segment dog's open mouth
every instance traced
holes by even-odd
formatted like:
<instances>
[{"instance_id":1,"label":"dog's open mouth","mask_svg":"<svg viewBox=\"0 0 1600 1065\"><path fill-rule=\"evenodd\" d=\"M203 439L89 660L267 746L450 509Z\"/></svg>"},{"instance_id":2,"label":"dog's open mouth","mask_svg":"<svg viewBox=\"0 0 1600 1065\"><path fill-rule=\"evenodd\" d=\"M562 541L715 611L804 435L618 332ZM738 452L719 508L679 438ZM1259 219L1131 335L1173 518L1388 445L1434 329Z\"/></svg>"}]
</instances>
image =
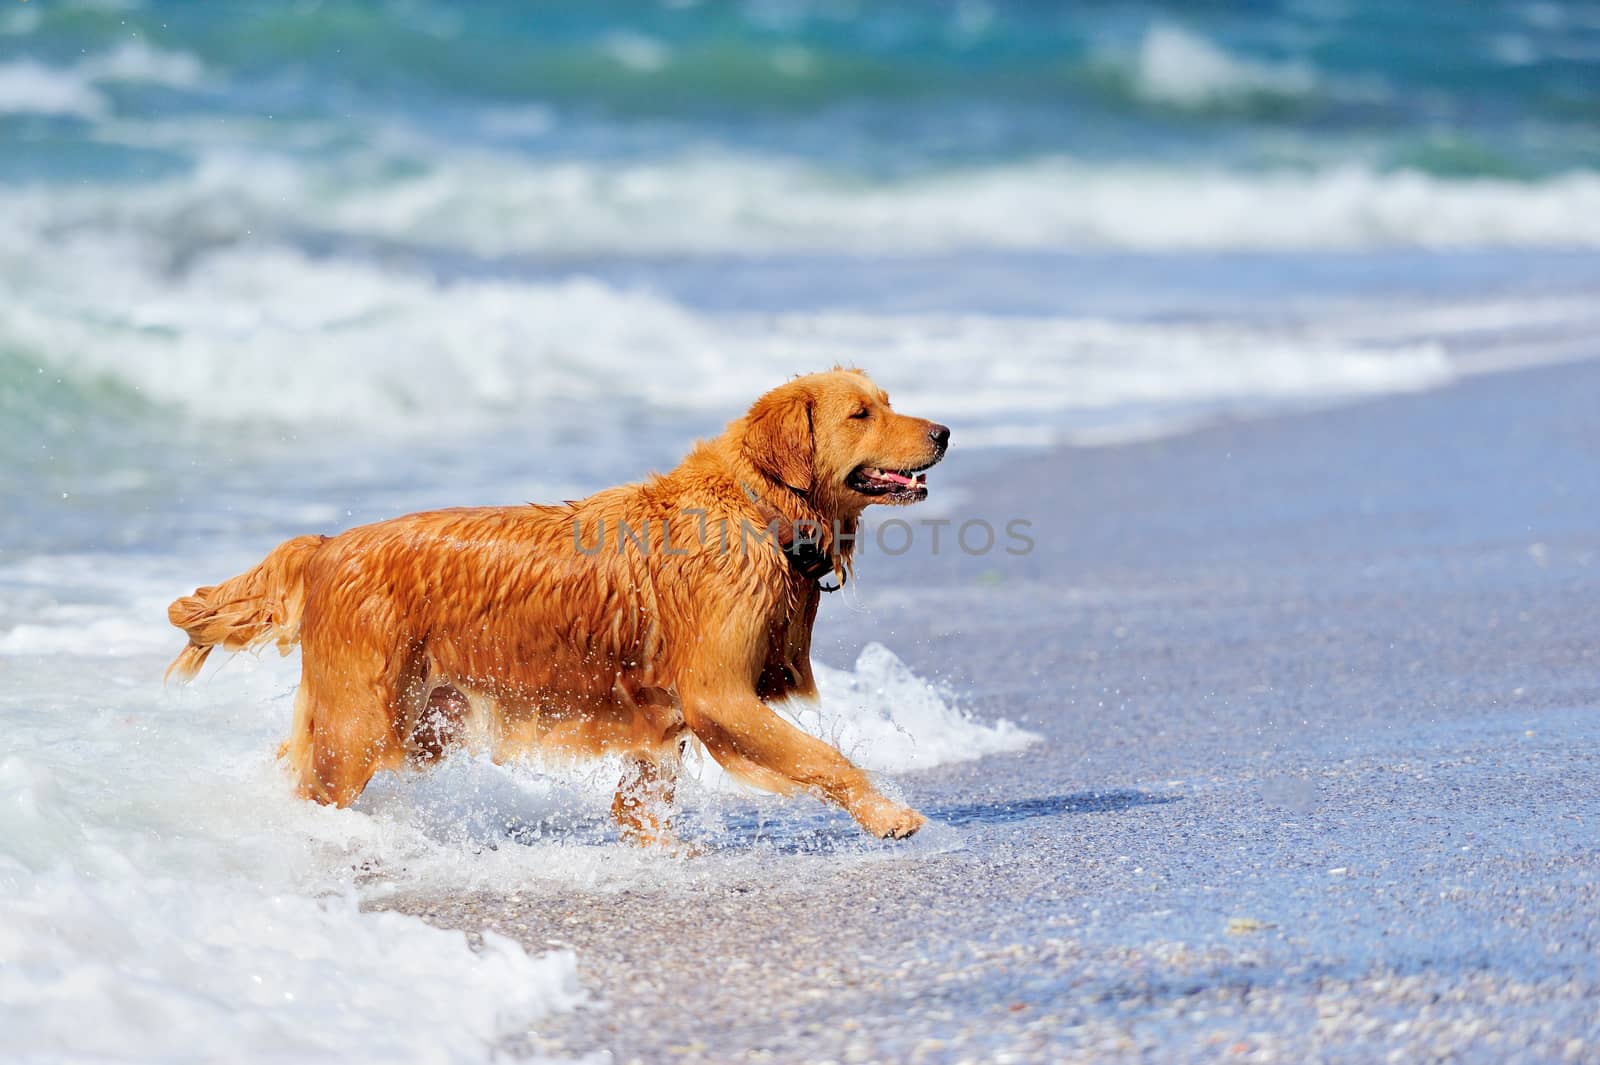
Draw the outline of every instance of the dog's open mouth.
<instances>
[{"instance_id":1,"label":"dog's open mouth","mask_svg":"<svg viewBox=\"0 0 1600 1065\"><path fill-rule=\"evenodd\" d=\"M863 494L881 497L893 502L916 502L927 497L926 472L934 463L928 463L922 466L910 469L895 470L865 465L856 468L847 479L847 485L854 490Z\"/></svg>"}]
</instances>

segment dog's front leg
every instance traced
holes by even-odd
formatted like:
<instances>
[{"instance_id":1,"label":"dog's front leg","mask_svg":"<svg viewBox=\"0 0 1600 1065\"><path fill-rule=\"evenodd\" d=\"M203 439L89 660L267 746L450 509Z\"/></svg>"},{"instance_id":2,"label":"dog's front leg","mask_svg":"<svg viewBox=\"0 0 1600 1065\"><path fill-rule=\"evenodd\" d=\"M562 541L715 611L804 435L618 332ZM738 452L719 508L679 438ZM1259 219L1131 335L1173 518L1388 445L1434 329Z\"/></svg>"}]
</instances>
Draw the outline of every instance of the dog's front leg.
<instances>
[{"instance_id":1,"label":"dog's front leg","mask_svg":"<svg viewBox=\"0 0 1600 1065\"><path fill-rule=\"evenodd\" d=\"M721 766L736 776L767 789L782 792L805 789L845 808L867 831L881 838L905 838L923 826L925 818L910 808L890 800L875 789L866 774L828 744L805 733L771 711L752 690L705 690L683 692L685 722Z\"/></svg>"}]
</instances>

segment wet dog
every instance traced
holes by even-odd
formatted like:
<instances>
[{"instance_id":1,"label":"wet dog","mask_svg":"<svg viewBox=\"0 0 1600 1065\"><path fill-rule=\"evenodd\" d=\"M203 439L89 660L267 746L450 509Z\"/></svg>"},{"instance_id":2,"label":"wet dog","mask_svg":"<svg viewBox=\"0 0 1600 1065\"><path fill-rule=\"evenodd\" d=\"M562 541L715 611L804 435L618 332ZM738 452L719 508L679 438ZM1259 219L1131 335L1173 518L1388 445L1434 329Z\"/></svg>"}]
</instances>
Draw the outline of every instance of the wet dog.
<instances>
[{"instance_id":1,"label":"wet dog","mask_svg":"<svg viewBox=\"0 0 1600 1065\"><path fill-rule=\"evenodd\" d=\"M646 843L672 840L668 815L684 744L692 734L727 771L757 786L782 792L807 790L840 805L874 836L899 838L915 833L925 818L886 797L836 749L792 726L766 704L789 696L816 697L809 648L823 581L849 575L858 520L868 504L909 504L927 496L923 471L943 458L950 433L945 426L893 412L886 394L860 371L838 369L795 379L763 395L718 437L701 443L671 472L558 506L447 509L403 516L334 535L286 540L249 572L174 601L168 615L191 641L167 671L191 679L214 646L233 651L274 641L283 654L299 643L303 666L291 735L281 749L305 797L342 806L354 801L377 770L433 762L455 743L488 750L500 760L535 751L574 756L619 755L628 766L612 806L625 835Z\"/></svg>"}]
</instances>

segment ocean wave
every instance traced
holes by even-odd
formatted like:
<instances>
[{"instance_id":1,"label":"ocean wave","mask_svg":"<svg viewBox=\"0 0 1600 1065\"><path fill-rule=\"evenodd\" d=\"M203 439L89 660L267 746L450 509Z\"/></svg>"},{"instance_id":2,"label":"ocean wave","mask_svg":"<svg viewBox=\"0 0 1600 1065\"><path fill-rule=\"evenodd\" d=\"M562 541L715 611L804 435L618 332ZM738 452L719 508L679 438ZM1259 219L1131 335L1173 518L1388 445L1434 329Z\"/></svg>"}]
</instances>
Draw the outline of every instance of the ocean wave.
<instances>
[{"instance_id":1,"label":"ocean wave","mask_svg":"<svg viewBox=\"0 0 1600 1065\"><path fill-rule=\"evenodd\" d=\"M206 76L206 68L199 58L187 52L157 48L140 39L121 41L107 52L87 57L76 66L76 72L95 82L136 82L186 88L200 84Z\"/></svg>"},{"instance_id":2,"label":"ocean wave","mask_svg":"<svg viewBox=\"0 0 1600 1065\"><path fill-rule=\"evenodd\" d=\"M582 1001L574 956L567 950L532 956L513 941L490 934L476 950L462 933L433 928L417 918L362 909L382 894L362 881L362 857L382 854L384 835L368 818L300 803L269 759L277 721L263 727L261 710L275 694L240 677L247 694L231 706L161 693L157 657L107 658L88 636L61 650L90 667L61 669L62 657L9 656L5 671L14 684L0 705L11 741L0 763L0 1013L9 1054L23 1060L211 1061L216 1060L475 1060L496 1043ZM70 586L99 596L100 610L134 628L156 629L160 614L143 601L144 585L123 554L94 581L83 570L55 564L43 586L50 600ZM133 615L121 601L131 581L140 610ZM29 576L8 567L7 587Z\"/></svg>"},{"instance_id":3,"label":"ocean wave","mask_svg":"<svg viewBox=\"0 0 1600 1065\"><path fill-rule=\"evenodd\" d=\"M0 64L0 113L66 116L92 121L104 120L112 114L112 102L100 86L117 82L137 82L187 88L200 84L205 74L204 64L188 53L158 49L141 40L124 41L108 51L89 56L70 66L50 66L32 59L22 59Z\"/></svg>"},{"instance_id":4,"label":"ocean wave","mask_svg":"<svg viewBox=\"0 0 1600 1065\"><path fill-rule=\"evenodd\" d=\"M1154 103L1190 109L1244 102L1259 96L1298 98L1312 93L1319 83L1315 70L1303 62L1267 62L1244 59L1231 54L1204 37L1172 24L1158 23L1146 30L1135 57L1132 83L1139 96Z\"/></svg>"},{"instance_id":5,"label":"ocean wave","mask_svg":"<svg viewBox=\"0 0 1600 1065\"><path fill-rule=\"evenodd\" d=\"M1425 343L1346 342L1300 328L1232 323L1139 323L1074 317L847 310L744 313L700 310L653 293L582 278L554 281L502 277L445 279L364 259L318 257L286 246L225 246L205 251L179 271L153 269L141 244L81 234L35 253L27 269L0 279L0 346L83 382L116 382L118 399L132 395L209 420L343 423L408 432L480 425L485 417L537 424L552 432L645 409L699 431L738 412L751 398L795 372L851 361L871 369L905 409L935 412L972 442L1033 427L1069 434L1078 416L1133 407L1146 411L1367 393L1434 386L1452 373L1443 352Z\"/></svg>"},{"instance_id":6,"label":"ocean wave","mask_svg":"<svg viewBox=\"0 0 1600 1065\"><path fill-rule=\"evenodd\" d=\"M109 102L90 82L75 71L53 67L25 58L0 65L0 113L69 116L87 119L101 118L109 112Z\"/></svg>"},{"instance_id":7,"label":"ocean wave","mask_svg":"<svg viewBox=\"0 0 1600 1065\"><path fill-rule=\"evenodd\" d=\"M333 158L243 147L185 144L218 136L215 124L123 124L105 134L130 146L199 153L196 165L179 177L121 186L27 186L10 191L8 210L26 230L131 229L216 240L310 232L483 256L566 256L820 251L923 253L972 249L1129 249L1155 251L1600 246L1600 173L1582 170L1537 180L1435 176L1412 170L1386 171L1359 165L1256 171L1209 167L1097 164L1061 157L872 177L789 159L755 154L703 151L650 160L547 159L435 141L404 129L376 130L372 149ZM335 131L306 128L285 135L306 146L338 137ZM521 121L545 122L548 116L531 110Z\"/></svg>"}]
</instances>

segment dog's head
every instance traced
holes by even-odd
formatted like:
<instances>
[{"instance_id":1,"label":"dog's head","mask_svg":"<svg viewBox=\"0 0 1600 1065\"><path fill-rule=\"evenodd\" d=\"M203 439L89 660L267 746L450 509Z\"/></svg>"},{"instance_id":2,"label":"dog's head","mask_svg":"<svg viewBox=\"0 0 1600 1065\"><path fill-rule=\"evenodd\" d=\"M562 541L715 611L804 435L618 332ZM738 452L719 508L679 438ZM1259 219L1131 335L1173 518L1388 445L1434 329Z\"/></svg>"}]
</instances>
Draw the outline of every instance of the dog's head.
<instances>
[{"instance_id":1,"label":"dog's head","mask_svg":"<svg viewBox=\"0 0 1600 1065\"><path fill-rule=\"evenodd\" d=\"M807 496L823 510L843 515L854 514L872 503L907 504L925 499L928 490L923 472L943 458L951 431L943 425L893 412L887 394L859 370L837 369L798 378L763 395L744 418L742 446L746 458L765 476Z\"/></svg>"}]
</instances>

